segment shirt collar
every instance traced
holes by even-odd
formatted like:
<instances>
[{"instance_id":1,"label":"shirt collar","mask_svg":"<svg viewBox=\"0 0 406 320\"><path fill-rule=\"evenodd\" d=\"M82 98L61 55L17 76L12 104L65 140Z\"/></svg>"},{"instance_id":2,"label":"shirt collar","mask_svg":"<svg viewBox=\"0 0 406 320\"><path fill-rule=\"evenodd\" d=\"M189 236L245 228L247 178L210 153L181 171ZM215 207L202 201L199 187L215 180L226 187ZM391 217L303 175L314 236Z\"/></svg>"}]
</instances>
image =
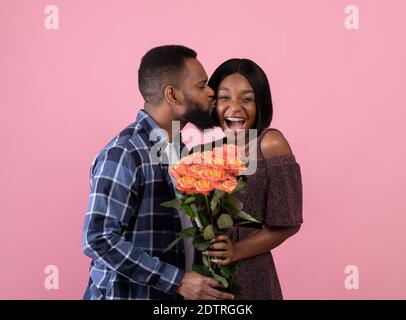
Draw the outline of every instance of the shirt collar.
<instances>
[{"instance_id":1,"label":"shirt collar","mask_svg":"<svg viewBox=\"0 0 406 320\"><path fill-rule=\"evenodd\" d=\"M145 131L149 137L151 132L154 131L157 133L157 141L149 141L153 144L162 141L169 143L167 132L159 126L147 112L142 108L138 113L136 119L136 123L140 125ZM181 151L185 146L182 140L182 134L180 131L179 134L174 138L173 143L174 147L179 146Z\"/></svg>"}]
</instances>

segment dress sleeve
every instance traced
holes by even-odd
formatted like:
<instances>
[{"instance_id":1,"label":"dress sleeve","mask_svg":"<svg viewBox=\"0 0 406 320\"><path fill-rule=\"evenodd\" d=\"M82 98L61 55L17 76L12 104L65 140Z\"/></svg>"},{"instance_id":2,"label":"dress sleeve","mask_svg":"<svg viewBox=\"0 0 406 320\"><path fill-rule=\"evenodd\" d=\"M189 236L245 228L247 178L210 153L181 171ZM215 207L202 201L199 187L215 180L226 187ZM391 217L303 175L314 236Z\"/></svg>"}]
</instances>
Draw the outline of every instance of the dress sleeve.
<instances>
[{"instance_id":1,"label":"dress sleeve","mask_svg":"<svg viewBox=\"0 0 406 320\"><path fill-rule=\"evenodd\" d=\"M266 210L264 223L268 226L296 226L303 223L302 210L302 191L303 193L302 187L301 170L300 166L296 161L294 155L285 155L283 156L278 156L267 160L267 178L268 194L266 198Z\"/></svg>"}]
</instances>

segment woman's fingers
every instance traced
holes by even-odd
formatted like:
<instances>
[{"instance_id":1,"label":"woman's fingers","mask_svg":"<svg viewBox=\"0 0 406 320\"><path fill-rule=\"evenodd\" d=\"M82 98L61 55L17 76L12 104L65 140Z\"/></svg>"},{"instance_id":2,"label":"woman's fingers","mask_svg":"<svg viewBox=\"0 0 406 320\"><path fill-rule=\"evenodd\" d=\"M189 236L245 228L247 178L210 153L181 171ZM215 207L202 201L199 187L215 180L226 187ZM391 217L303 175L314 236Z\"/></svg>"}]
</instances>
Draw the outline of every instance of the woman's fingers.
<instances>
[{"instance_id":1,"label":"woman's fingers","mask_svg":"<svg viewBox=\"0 0 406 320\"><path fill-rule=\"evenodd\" d=\"M229 249L229 245L227 243L221 242L216 242L218 243L214 243L213 246L212 244L210 248L215 249Z\"/></svg>"},{"instance_id":2,"label":"woman's fingers","mask_svg":"<svg viewBox=\"0 0 406 320\"><path fill-rule=\"evenodd\" d=\"M227 235L217 235L211 242L213 243L210 248L214 250L207 250L203 252L204 255L212 257L211 261L219 265L226 265L230 263L231 262L231 258L233 255L233 246L232 242Z\"/></svg>"},{"instance_id":3,"label":"woman's fingers","mask_svg":"<svg viewBox=\"0 0 406 320\"><path fill-rule=\"evenodd\" d=\"M232 261L228 258L222 260L220 259L213 259L211 260L212 262L217 264L218 265L227 265Z\"/></svg>"},{"instance_id":4,"label":"woman's fingers","mask_svg":"<svg viewBox=\"0 0 406 320\"><path fill-rule=\"evenodd\" d=\"M227 241L225 242L229 243L231 242L230 238L226 235L222 234L223 235L219 235L215 237L215 238L211 240L212 244L214 242L223 241Z\"/></svg>"},{"instance_id":5,"label":"woman's fingers","mask_svg":"<svg viewBox=\"0 0 406 320\"><path fill-rule=\"evenodd\" d=\"M224 258L225 258L231 255L232 254L228 251L204 251L203 254L209 256Z\"/></svg>"}]
</instances>

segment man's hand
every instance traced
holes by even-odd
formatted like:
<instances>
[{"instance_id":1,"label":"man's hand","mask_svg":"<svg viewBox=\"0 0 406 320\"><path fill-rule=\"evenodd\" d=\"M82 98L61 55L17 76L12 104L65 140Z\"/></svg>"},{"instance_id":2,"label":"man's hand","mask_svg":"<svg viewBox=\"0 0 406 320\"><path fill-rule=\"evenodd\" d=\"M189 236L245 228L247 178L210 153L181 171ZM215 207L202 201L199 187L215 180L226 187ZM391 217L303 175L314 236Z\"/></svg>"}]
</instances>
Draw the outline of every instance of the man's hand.
<instances>
[{"instance_id":1,"label":"man's hand","mask_svg":"<svg viewBox=\"0 0 406 320\"><path fill-rule=\"evenodd\" d=\"M218 236L210 241L213 243L210 248L214 250L212 250L203 252L204 255L212 257L211 261L219 265L227 265L232 262L236 261L236 251L234 245L230 239L227 235L223 234Z\"/></svg>"},{"instance_id":2,"label":"man's hand","mask_svg":"<svg viewBox=\"0 0 406 320\"><path fill-rule=\"evenodd\" d=\"M183 296L187 299L194 300L215 300L217 299L230 300L234 299L234 296L228 293L222 292L213 288L224 288L222 284L218 281L212 278L206 277L199 274L195 272L186 272L178 288L177 292Z\"/></svg>"}]
</instances>

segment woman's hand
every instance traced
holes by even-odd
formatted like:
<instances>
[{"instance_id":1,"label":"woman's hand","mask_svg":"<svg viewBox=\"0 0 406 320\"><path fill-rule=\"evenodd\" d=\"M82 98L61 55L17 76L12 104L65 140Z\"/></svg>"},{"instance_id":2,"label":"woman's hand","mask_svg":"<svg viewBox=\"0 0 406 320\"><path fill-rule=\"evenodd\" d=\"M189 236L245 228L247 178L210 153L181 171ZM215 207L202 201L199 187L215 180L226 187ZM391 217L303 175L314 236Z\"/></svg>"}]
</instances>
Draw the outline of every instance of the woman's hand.
<instances>
[{"instance_id":1,"label":"woman's hand","mask_svg":"<svg viewBox=\"0 0 406 320\"><path fill-rule=\"evenodd\" d=\"M227 235L223 234L216 237L210 241L213 243L210 248L211 250L207 250L202 253L207 256L214 257L211 261L219 265L227 265L230 263L235 261L235 249L231 240Z\"/></svg>"}]
</instances>

